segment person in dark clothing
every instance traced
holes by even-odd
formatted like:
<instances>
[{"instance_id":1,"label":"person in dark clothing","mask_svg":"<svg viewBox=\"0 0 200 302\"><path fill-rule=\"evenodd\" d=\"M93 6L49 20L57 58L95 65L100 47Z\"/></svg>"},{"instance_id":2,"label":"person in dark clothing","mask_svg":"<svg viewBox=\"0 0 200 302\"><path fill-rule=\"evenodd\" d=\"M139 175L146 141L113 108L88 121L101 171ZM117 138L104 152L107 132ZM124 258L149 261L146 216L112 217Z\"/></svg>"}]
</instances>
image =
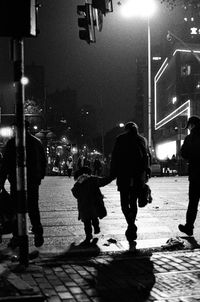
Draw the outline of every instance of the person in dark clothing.
<instances>
[{"instance_id":1,"label":"person in dark clothing","mask_svg":"<svg viewBox=\"0 0 200 302\"><path fill-rule=\"evenodd\" d=\"M133 122L128 122L125 127L125 132L117 137L112 154L111 158L110 171L110 176L112 179L117 178L117 183L118 189L120 192L121 208L126 220L128 225L127 229L125 233L127 239L130 243L137 239L137 227L135 223L137 212L137 201L141 191L146 181L147 173L150 177L150 170L149 166L150 154L147 145L146 139L138 133L138 126Z\"/></svg>"},{"instance_id":2,"label":"person in dark clothing","mask_svg":"<svg viewBox=\"0 0 200 302\"><path fill-rule=\"evenodd\" d=\"M94 161L93 166L94 175L100 176L102 169L102 165L100 160L97 156Z\"/></svg>"},{"instance_id":3,"label":"person in dark clothing","mask_svg":"<svg viewBox=\"0 0 200 302\"><path fill-rule=\"evenodd\" d=\"M42 246L44 242L43 233L43 229L40 218L39 203L38 205L39 195L39 185L41 184L41 180L45 177L46 163L46 158L44 150L42 145L39 139L29 133L29 124L26 120L26 155L27 177L27 198L28 212L30 220L32 227L32 231L34 234L35 246L38 247ZM15 137L12 137L7 143L4 150L2 164L0 170L0 188L3 188L5 182L7 178L10 183L10 191L11 195L14 205L16 205L16 194L17 190L16 177L16 152ZM17 238L18 234L17 225L13 229L13 237L10 242L8 247L14 248L18 246L18 242Z\"/></svg>"},{"instance_id":4,"label":"person in dark clothing","mask_svg":"<svg viewBox=\"0 0 200 302\"><path fill-rule=\"evenodd\" d=\"M180 152L182 157L188 162L189 194L189 201L187 210L186 215L186 224L184 225L180 224L178 227L180 231L188 235L189 236L193 236L194 222L195 222L198 210L198 206L200 197L200 118L197 116L191 116L188 120L186 127L190 130L190 134L186 136Z\"/></svg>"},{"instance_id":5,"label":"person in dark clothing","mask_svg":"<svg viewBox=\"0 0 200 302\"><path fill-rule=\"evenodd\" d=\"M92 238L92 226L94 229L94 234L100 233L99 220L103 218L107 215L106 209L104 205L103 196L99 188L108 184L112 180L108 177L100 177L91 175L91 170L88 166L84 166L77 170L74 174L74 178L76 181L72 189L73 196L77 199L78 205L78 219L84 223L84 227L86 238L84 242L88 244Z\"/></svg>"}]
</instances>

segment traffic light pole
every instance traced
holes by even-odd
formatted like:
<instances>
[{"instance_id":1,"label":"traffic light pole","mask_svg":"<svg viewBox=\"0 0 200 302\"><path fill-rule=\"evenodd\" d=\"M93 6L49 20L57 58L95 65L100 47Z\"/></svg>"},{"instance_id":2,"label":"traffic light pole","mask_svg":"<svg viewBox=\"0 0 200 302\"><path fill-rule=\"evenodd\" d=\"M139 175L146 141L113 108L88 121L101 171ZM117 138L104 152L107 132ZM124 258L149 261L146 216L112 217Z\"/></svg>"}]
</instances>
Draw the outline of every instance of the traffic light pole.
<instances>
[{"instance_id":1,"label":"traffic light pole","mask_svg":"<svg viewBox=\"0 0 200 302\"><path fill-rule=\"evenodd\" d=\"M29 252L28 245L27 216L27 199L26 195L27 191L26 166L26 144L25 125L24 104L25 100L24 85L20 82L24 74L24 40L21 38L14 38L13 43L13 47L14 75L14 79L16 90L16 133L15 137L16 151L16 182L17 188L16 192L17 212L18 233L19 243L19 262L26 267L28 266L28 254Z\"/></svg>"}]
</instances>

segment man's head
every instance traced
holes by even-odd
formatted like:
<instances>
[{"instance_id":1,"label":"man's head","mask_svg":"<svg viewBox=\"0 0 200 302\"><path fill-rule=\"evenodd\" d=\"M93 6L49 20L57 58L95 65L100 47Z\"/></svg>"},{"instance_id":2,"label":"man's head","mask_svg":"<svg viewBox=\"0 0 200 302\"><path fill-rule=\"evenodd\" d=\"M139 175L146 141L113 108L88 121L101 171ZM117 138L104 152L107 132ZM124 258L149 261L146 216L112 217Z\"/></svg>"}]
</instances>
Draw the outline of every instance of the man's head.
<instances>
[{"instance_id":1,"label":"man's head","mask_svg":"<svg viewBox=\"0 0 200 302\"><path fill-rule=\"evenodd\" d=\"M187 128L189 129L193 129L195 127L199 127L200 129L200 119L199 117L194 115L195 116L192 116L188 119L186 127L187 130Z\"/></svg>"},{"instance_id":2,"label":"man's head","mask_svg":"<svg viewBox=\"0 0 200 302\"><path fill-rule=\"evenodd\" d=\"M131 121L129 122L125 125L125 130L128 132L135 133L133 134L138 134L138 128L137 124Z\"/></svg>"}]
</instances>

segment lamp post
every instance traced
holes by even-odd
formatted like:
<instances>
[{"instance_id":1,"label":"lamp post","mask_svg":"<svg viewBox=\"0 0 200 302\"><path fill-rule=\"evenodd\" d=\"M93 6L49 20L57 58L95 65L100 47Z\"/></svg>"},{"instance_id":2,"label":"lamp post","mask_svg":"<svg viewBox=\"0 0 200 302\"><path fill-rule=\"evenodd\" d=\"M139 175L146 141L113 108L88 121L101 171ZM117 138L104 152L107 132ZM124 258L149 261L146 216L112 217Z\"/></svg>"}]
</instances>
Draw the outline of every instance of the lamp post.
<instances>
[{"instance_id":1,"label":"lamp post","mask_svg":"<svg viewBox=\"0 0 200 302\"><path fill-rule=\"evenodd\" d=\"M152 144L152 114L151 110L152 104L151 87L152 83L151 78L151 31L150 29L149 14L147 18L148 34L148 145L150 150L151 150Z\"/></svg>"},{"instance_id":2,"label":"lamp post","mask_svg":"<svg viewBox=\"0 0 200 302\"><path fill-rule=\"evenodd\" d=\"M152 85L151 74L151 38L150 21L150 17L152 16L156 9L155 0L130 0L126 2L126 3L122 8L122 12L123 16L128 17L138 16L147 18L147 45L148 53L147 51L148 63L148 115L148 145L151 151L152 143L152 109L151 111L152 103L152 98L151 89Z\"/></svg>"}]
</instances>

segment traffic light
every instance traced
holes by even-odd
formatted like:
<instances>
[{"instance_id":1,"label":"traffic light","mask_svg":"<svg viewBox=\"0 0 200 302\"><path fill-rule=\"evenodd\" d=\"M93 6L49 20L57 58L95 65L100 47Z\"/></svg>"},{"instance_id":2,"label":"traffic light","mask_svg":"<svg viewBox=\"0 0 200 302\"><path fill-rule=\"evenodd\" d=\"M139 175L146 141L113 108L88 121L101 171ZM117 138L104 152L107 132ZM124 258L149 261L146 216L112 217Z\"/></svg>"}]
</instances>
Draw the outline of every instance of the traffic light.
<instances>
[{"instance_id":1,"label":"traffic light","mask_svg":"<svg viewBox=\"0 0 200 302\"><path fill-rule=\"evenodd\" d=\"M36 15L37 7L36 0L8 0L4 1L0 1L0 36L9 37L29 37L37 35L36 22Z\"/></svg>"},{"instance_id":2,"label":"traffic light","mask_svg":"<svg viewBox=\"0 0 200 302\"><path fill-rule=\"evenodd\" d=\"M87 3L84 5L78 5L77 8L77 12L81 17L82 18L78 18L78 26L83 29L80 29L79 32L79 37L81 40L85 40L86 42L90 44L92 42L93 44L96 40L95 39L95 33L93 17L93 12L92 5Z\"/></svg>"},{"instance_id":3,"label":"traffic light","mask_svg":"<svg viewBox=\"0 0 200 302\"><path fill-rule=\"evenodd\" d=\"M113 7L112 0L92 0L92 4L93 8L100 10L102 13L102 14L106 15L106 13L113 12Z\"/></svg>"}]
</instances>

